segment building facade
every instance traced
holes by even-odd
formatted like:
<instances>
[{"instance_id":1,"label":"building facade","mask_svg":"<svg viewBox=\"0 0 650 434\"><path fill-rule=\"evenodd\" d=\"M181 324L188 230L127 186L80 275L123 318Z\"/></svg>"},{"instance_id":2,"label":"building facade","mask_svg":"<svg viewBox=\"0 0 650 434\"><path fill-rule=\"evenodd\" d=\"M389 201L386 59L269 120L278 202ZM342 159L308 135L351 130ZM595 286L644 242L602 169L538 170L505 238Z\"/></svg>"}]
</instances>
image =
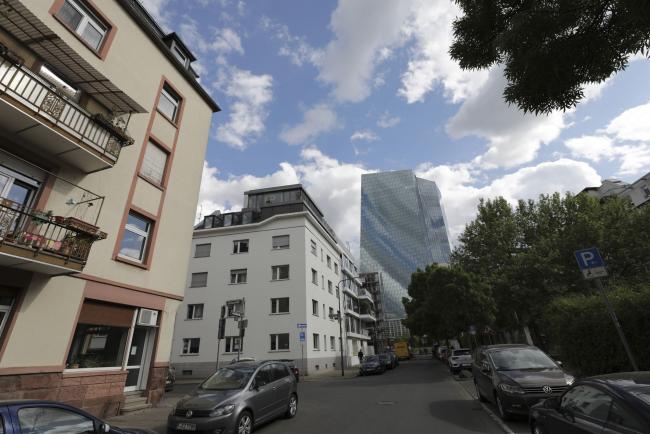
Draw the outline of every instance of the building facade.
<instances>
[{"instance_id":1,"label":"building facade","mask_svg":"<svg viewBox=\"0 0 650 434\"><path fill-rule=\"evenodd\" d=\"M632 183L628 183L617 179L607 179L602 181L601 186L597 187L588 187L583 190L582 193L588 194L601 200L611 196L627 197L633 203L635 207L639 207L647 205L650 201L650 172Z\"/></svg>"},{"instance_id":2,"label":"building facade","mask_svg":"<svg viewBox=\"0 0 650 434\"><path fill-rule=\"evenodd\" d=\"M2 0L0 18L0 393L5 398L38 398L68 402L100 416L115 415L124 404L126 394L142 395L150 405L162 397L169 360L175 315L185 289L186 266L203 161L213 112L220 109L198 83L190 63L195 59L175 34L165 34L136 0Z\"/></svg>"},{"instance_id":3,"label":"building facade","mask_svg":"<svg viewBox=\"0 0 650 434\"><path fill-rule=\"evenodd\" d=\"M400 322L406 315L401 299L408 296L407 289L412 273L433 263L449 263L450 247L440 193L434 182L415 177L411 170L366 174L362 175L361 204L361 256L360 261L362 273L377 272L381 274L382 288L382 310L385 321L381 328L387 336L394 339L409 333Z\"/></svg>"},{"instance_id":4,"label":"building facade","mask_svg":"<svg viewBox=\"0 0 650 434\"><path fill-rule=\"evenodd\" d=\"M342 265L340 244L318 208L300 184L245 192L244 209L240 212L209 215L195 228L188 276L186 296L178 315L172 348L172 362L179 378L188 377L201 378L213 373L217 365L227 364L238 357L251 357L257 360L272 359L293 359L303 374L340 367L341 359L340 333L342 328L344 336L344 363L350 363L353 352L359 349L367 350L368 335L363 333L364 320L357 296L359 282L354 277L354 264L349 261ZM222 308L226 319L224 339L219 340L217 334ZM239 336L239 325L244 320L247 324L242 341ZM337 320L340 309L345 311L341 328ZM356 302L344 309L347 301L352 299ZM346 328L350 328L349 338L345 337Z\"/></svg>"}]
</instances>

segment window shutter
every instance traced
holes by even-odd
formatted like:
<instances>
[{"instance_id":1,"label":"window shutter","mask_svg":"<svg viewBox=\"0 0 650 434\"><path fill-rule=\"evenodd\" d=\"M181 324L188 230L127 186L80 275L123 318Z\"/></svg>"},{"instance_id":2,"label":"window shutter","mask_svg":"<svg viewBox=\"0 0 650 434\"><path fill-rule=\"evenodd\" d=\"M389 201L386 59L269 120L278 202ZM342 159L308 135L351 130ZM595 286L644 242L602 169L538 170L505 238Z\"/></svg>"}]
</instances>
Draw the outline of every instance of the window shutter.
<instances>
[{"instance_id":1,"label":"window shutter","mask_svg":"<svg viewBox=\"0 0 650 434\"><path fill-rule=\"evenodd\" d=\"M197 244L196 247L195 253L195 257L209 257L211 252L211 244Z\"/></svg>"},{"instance_id":2,"label":"window shutter","mask_svg":"<svg viewBox=\"0 0 650 434\"><path fill-rule=\"evenodd\" d=\"M192 273L191 278L191 287L203 287L207 286L207 282L208 274L207 272L203 272L201 273Z\"/></svg>"}]
</instances>

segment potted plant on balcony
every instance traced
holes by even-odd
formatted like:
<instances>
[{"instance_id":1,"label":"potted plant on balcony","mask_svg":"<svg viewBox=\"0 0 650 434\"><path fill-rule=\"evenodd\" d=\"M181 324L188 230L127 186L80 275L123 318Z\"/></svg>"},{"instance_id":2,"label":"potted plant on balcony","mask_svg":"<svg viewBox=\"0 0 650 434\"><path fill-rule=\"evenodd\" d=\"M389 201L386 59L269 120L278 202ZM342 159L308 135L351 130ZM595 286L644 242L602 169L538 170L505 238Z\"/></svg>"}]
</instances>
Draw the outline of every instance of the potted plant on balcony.
<instances>
[{"instance_id":1,"label":"potted plant on balcony","mask_svg":"<svg viewBox=\"0 0 650 434\"><path fill-rule=\"evenodd\" d=\"M34 210L31 214L32 223L36 225L37 226L39 226L44 223L50 222L53 215L53 211L49 209L46 213L41 210Z\"/></svg>"}]
</instances>

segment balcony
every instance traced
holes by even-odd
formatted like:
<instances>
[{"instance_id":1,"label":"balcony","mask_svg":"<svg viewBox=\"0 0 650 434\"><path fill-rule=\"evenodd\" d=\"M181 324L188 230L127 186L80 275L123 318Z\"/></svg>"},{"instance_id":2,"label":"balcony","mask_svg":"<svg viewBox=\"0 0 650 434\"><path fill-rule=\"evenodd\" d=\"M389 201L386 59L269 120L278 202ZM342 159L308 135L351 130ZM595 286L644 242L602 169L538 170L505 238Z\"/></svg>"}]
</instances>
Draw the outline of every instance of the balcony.
<instances>
[{"instance_id":1,"label":"balcony","mask_svg":"<svg viewBox=\"0 0 650 434\"><path fill-rule=\"evenodd\" d=\"M0 129L21 140L35 151L45 153L51 157L71 165L85 173L89 173L109 168L116 164L122 147L132 144L133 140L128 136L125 129L114 125L106 118L100 115L92 115L58 90L51 84L22 65L22 61L0 44Z\"/></svg>"},{"instance_id":2,"label":"balcony","mask_svg":"<svg viewBox=\"0 0 650 434\"><path fill-rule=\"evenodd\" d=\"M374 312L368 311L364 312L359 313L359 318L361 321L368 322L376 322L376 318Z\"/></svg>"},{"instance_id":3,"label":"balcony","mask_svg":"<svg viewBox=\"0 0 650 434\"><path fill-rule=\"evenodd\" d=\"M374 304L374 303L373 299L371 295L367 290L363 289L359 289L358 296L358 298L360 302L362 301Z\"/></svg>"},{"instance_id":4,"label":"balcony","mask_svg":"<svg viewBox=\"0 0 650 434\"><path fill-rule=\"evenodd\" d=\"M95 241L106 238L106 234L98 230L98 228L73 217L61 218L49 215L37 210L24 208L19 204L6 199L0 198L0 265L13 268L17 268L49 275L67 274L82 271L88 257L92 245Z\"/></svg>"}]
</instances>

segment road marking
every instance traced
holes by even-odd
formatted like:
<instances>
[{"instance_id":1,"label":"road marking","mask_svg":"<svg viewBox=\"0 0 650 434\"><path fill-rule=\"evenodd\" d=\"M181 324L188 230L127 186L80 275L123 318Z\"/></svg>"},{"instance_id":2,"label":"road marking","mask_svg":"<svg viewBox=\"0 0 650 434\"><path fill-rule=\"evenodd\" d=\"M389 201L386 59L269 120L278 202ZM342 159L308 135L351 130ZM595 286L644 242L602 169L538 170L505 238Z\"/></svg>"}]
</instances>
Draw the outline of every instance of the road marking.
<instances>
[{"instance_id":1,"label":"road marking","mask_svg":"<svg viewBox=\"0 0 650 434\"><path fill-rule=\"evenodd\" d=\"M479 402L481 406L490 417L503 429L506 434L515 434L515 432L511 429L502 421L500 417L499 417L484 404Z\"/></svg>"},{"instance_id":2,"label":"road marking","mask_svg":"<svg viewBox=\"0 0 650 434\"><path fill-rule=\"evenodd\" d=\"M380 405L394 405L395 403L395 401L378 401L377 404Z\"/></svg>"}]
</instances>

